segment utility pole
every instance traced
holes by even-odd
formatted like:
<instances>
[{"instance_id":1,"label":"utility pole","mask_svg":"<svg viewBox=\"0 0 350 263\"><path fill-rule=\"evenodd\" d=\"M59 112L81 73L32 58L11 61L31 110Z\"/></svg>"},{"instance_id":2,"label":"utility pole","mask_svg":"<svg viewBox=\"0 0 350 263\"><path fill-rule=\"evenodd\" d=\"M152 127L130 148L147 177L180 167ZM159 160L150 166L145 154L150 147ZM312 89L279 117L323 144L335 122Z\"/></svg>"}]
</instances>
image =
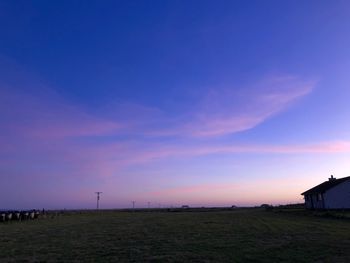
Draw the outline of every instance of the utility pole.
<instances>
[{"instance_id":1,"label":"utility pole","mask_svg":"<svg viewBox=\"0 0 350 263\"><path fill-rule=\"evenodd\" d=\"M133 211L135 208L135 201L132 201L133 205Z\"/></svg>"},{"instance_id":2,"label":"utility pole","mask_svg":"<svg viewBox=\"0 0 350 263\"><path fill-rule=\"evenodd\" d=\"M95 192L96 195L97 193L97 211L99 208L99 206L100 194L102 194L102 192Z\"/></svg>"},{"instance_id":3,"label":"utility pole","mask_svg":"<svg viewBox=\"0 0 350 263\"><path fill-rule=\"evenodd\" d=\"M150 209L150 202L148 202L148 209Z\"/></svg>"}]
</instances>

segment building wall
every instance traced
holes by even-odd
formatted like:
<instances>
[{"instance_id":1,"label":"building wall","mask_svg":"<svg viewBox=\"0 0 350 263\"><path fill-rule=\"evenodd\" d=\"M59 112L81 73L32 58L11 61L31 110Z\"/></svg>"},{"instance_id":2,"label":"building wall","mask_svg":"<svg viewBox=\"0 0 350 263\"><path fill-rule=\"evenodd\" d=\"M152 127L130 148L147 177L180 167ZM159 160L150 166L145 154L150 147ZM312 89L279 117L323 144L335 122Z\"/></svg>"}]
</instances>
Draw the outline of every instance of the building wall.
<instances>
[{"instance_id":1,"label":"building wall","mask_svg":"<svg viewBox=\"0 0 350 263\"><path fill-rule=\"evenodd\" d=\"M312 203L310 198L311 198L309 194L306 200L306 195L305 198L305 207L308 209L312 209L313 207Z\"/></svg>"},{"instance_id":2,"label":"building wall","mask_svg":"<svg viewBox=\"0 0 350 263\"><path fill-rule=\"evenodd\" d=\"M325 206L326 209L350 209L350 180L348 180L330 189L324 194Z\"/></svg>"},{"instance_id":3,"label":"building wall","mask_svg":"<svg viewBox=\"0 0 350 263\"><path fill-rule=\"evenodd\" d=\"M318 199L317 197L318 195L316 194L314 194L312 195L314 207L316 209L323 209L324 207L324 205L323 200Z\"/></svg>"},{"instance_id":4,"label":"building wall","mask_svg":"<svg viewBox=\"0 0 350 263\"><path fill-rule=\"evenodd\" d=\"M324 203L322 199L319 199L317 194L309 194L307 200L305 200L305 204L306 208L311 209L323 209L324 207ZM323 196L322 196L323 198L325 197Z\"/></svg>"}]
</instances>

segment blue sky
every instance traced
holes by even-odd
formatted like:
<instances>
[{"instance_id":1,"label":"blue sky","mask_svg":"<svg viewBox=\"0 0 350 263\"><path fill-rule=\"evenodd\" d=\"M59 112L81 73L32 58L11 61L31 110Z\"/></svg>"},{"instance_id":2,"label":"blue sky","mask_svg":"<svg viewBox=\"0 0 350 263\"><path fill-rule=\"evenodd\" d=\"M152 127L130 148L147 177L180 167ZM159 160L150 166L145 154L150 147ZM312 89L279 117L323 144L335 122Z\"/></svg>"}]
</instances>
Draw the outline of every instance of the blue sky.
<instances>
[{"instance_id":1,"label":"blue sky","mask_svg":"<svg viewBox=\"0 0 350 263\"><path fill-rule=\"evenodd\" d=\"M0 180L7 190L1 193L0 208L18 207L85 208L93 207L94 191L104 191L101 207L128 207L134 199L140 207L150 202L165 205L254 205L262 203L280 203L301 202L300 192L326 179L332 172L337 177L348 176L350 168L347 162L350 150L349 119L350 111L348 105L350 95L348 70L350 66L350 4L345 1L104 1L1 1L0 6L0 128ZM33 197L10 195L14 188Z\"/></svg>"}]
</instances>

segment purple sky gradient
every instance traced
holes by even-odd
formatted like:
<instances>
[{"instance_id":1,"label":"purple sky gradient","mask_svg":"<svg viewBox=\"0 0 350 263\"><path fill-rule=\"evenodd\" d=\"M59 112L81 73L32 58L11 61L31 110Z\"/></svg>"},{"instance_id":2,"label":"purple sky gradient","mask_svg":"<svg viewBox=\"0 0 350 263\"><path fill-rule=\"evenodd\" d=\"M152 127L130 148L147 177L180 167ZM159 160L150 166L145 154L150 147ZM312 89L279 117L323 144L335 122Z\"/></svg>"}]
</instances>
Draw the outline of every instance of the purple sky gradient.
<instances>
[{"instance_id":1,"label":"purple sky gradient","mask_svg":"<svg viewBox=\"0 0 350 263\"><path fill-rule=\"evenodd\" d=\"M200 13L188 13L180 7L194 8L194 3L179 2L175 5L155 2L153 7L141 1L136 5L109 2L98 4L96 8L88 1L84 11L66 2L51 4L40 1L32 3L21 2L16 6L5 0L0 17L0 22L8 21L8 28L0 29L4 40L0 45L0 158L0 209L45 208L95 208L95 191L102 191L101 208L130 207L135 200L137 207L147 207L149 201L153 207L190 205L205 206L258 205L262 203L280 204L302 202L300 193L327 178L331 173L340 178L349 175L350 140L349 77L346 69L350 66L347 29L350 21L344 10L350 8L346 2L338 1L334 3L320 2L305 4L266 2L266 6L258 2L219 3L203 2Z\"/></svg>"}]
</instances>

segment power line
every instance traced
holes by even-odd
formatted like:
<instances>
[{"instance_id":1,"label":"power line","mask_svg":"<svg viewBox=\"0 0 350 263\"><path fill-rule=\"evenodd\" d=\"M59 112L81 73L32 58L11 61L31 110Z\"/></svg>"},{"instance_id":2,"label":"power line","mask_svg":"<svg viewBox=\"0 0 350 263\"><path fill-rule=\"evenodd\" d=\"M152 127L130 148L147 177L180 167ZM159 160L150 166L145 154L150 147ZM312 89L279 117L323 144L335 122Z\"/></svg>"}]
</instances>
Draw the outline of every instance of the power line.
<instances>
[{"instance_id":1,"label":"power line","mask_svg":"<svg viewBox=\"0 0 350 263\"><path fill-rule=\"evenodd\" d=\"M97 193L97 211L99 208L99 206L100 194L102 194L102 192L95 192L96 195Z\"/></svg>"}]
</instances>

